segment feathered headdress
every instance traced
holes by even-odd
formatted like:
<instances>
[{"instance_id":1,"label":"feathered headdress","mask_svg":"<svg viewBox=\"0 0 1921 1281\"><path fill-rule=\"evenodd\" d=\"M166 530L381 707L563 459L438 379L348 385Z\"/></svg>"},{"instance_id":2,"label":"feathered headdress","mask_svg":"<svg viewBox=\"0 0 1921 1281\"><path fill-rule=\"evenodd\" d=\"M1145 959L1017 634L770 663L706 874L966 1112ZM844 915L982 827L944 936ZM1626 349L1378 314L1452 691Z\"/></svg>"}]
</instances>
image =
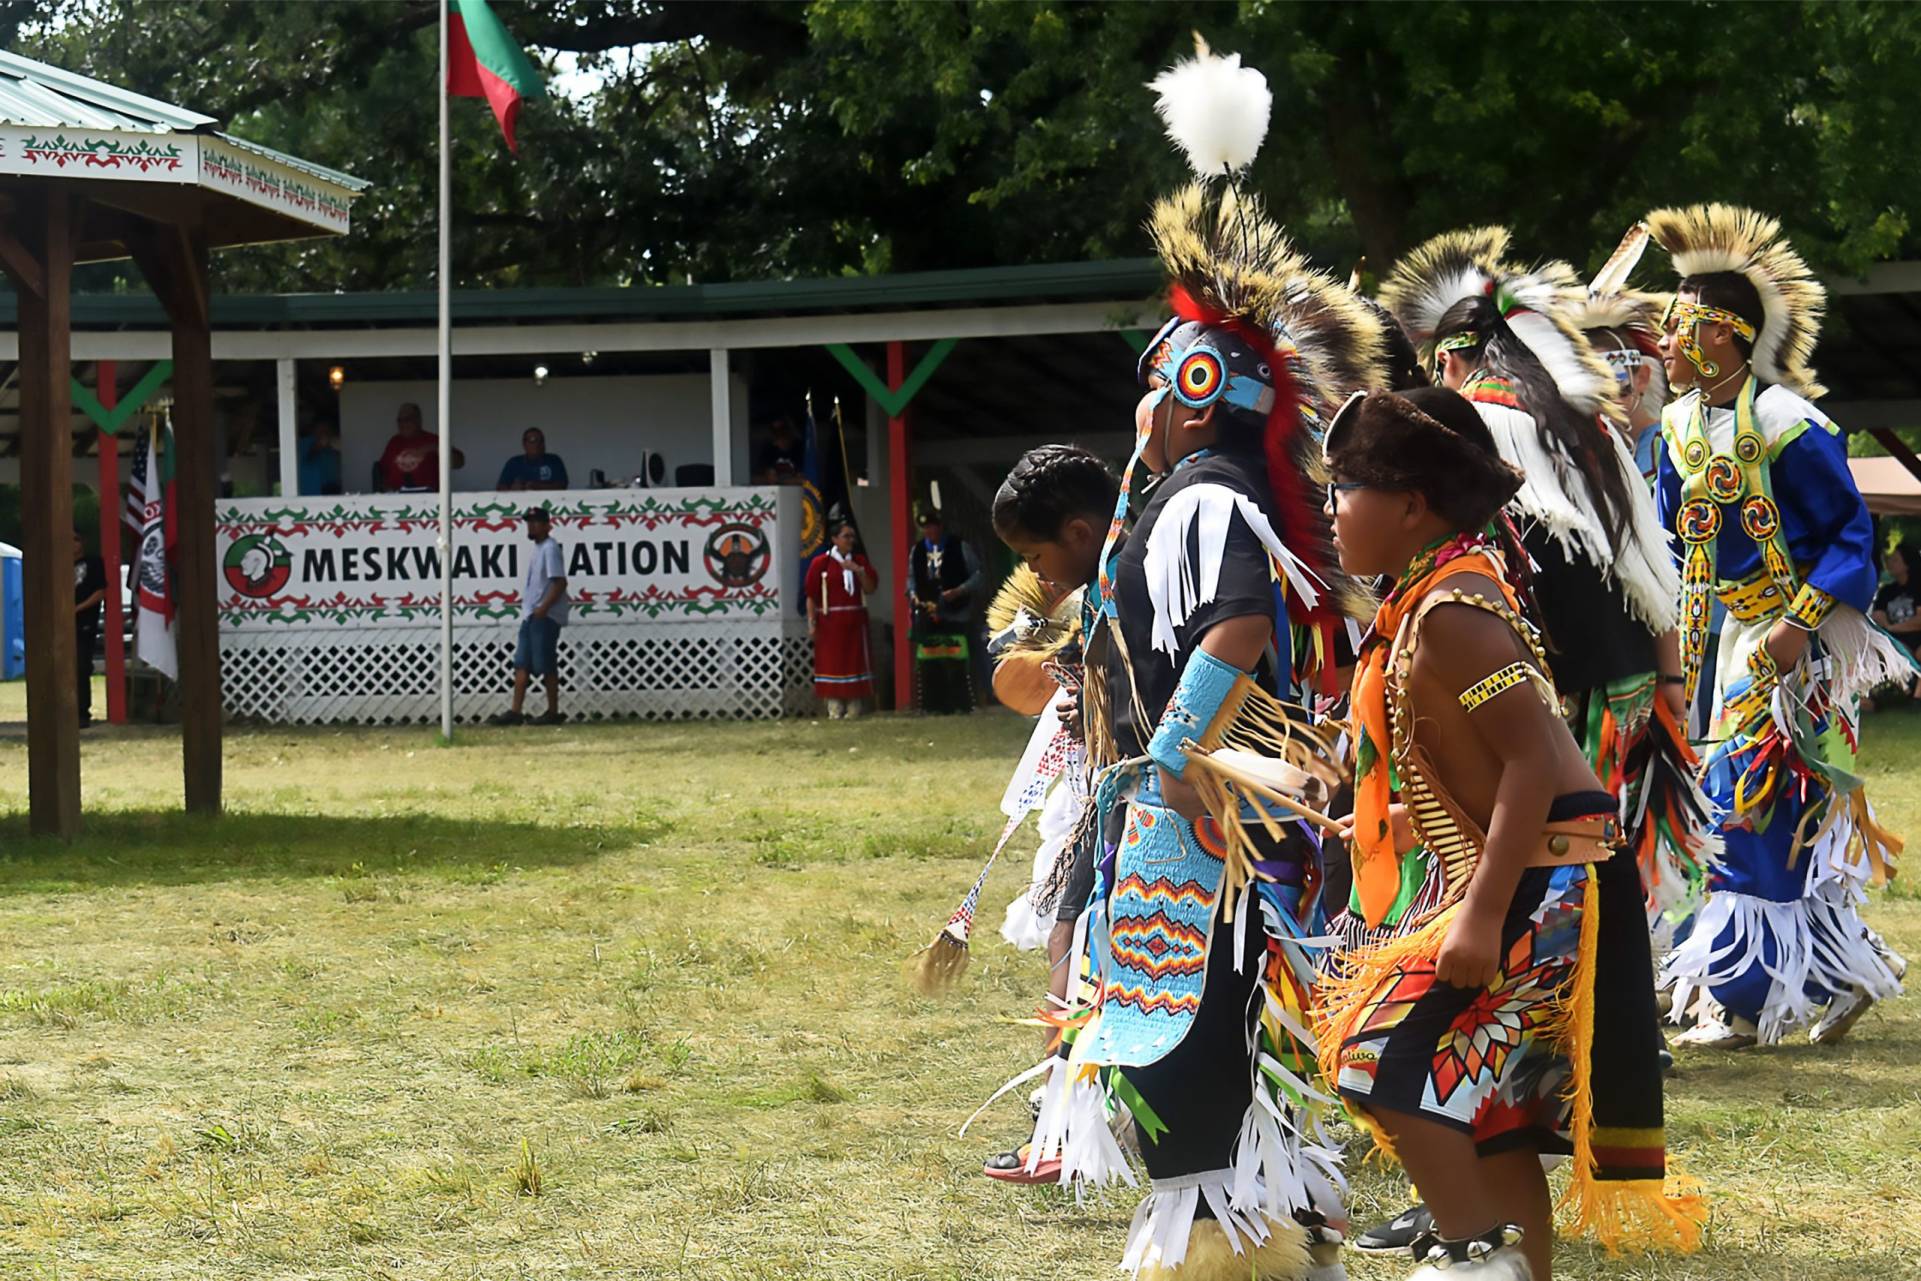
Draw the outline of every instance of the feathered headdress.
<instances>
[{"instance_id":1,"label":"feathered headdress","mask_svg":"<svg viewBox=\"0 0 1921 1281\"><path fill-rule=\"evenodd\" d=\"M1591 349L1573 318L1586 293L1571 265L1556 260L1527 270L1504 262L1511 236L1505 227L1485 227L1442 233L1411 251L1395 267L1381 287L1380 301L1400 320L1426 359L1431 357L1441 316L1464 298L1483 295L1491 300L1503 322L1546 370L1563 398L1577 410L1616 419L1621 415L1612 370Z\"/></svg>"},{"instance_id":2,"label":"feathered headdress","mask_svg":"<svg viewBox=\"0 0 1921 1281\"><path fill-rule=\"evenodd\" d=\"M1668 392L1665 374L1660 362L1659 349L1664 315L1672 295L1633 289L1627 284L1651 237L1645 222L1636 222L1588 285L1587 296L1573 307L1572 322L1585 333L1606 330L1619 335L1653 371L1650 389L1656 408L1666 401ZM1607 343L1599 353L1612 364L1618 358Z\"/></svg>"},{"instance_id":3,"label":"feathered headdress","mask_svg":"<svg viewBox=\"0 0 1921 1281\"><path fill-rule=\"evenodd\" d=\"M1205 331L1225 331L1217 393L1231 408L1259 420L1278 536L1335 590L1310 607L1297 598L1290 603L1295 621L1329 624L1337 612L1365 612L1372 607L1340 574L1313 479L1321 474L1319 432L1350 391L1379 382L1386 341L1381 321L1353 294L1298 253L1239 180L1265 134L1272 97L1260 72L1241 66L1238 56L1217 57L1196 35L1196 55L1151 81L1170 136L1186 155L1198 179L1155 203L1147 226L1170 281L1169 298L1175 317L1143 357L1148 368L1171 357L1178 346L1205 347ZM1204 382L1183 382L1184 362L1163 370L1185 402L1193 405Z\"/></svg>"},{"instance_id":4,"label":"feathered headdress","mask_svg":"<svg viewBox=\"0 0 1921 1281\"><path fill-rule=\"evenodd\" d=\"M1646 222L1636 222L1588 284L1585 298L1575 304L1571 315L1578 328L1584 331L1604 328L1630 331L1641 348L1653 355L1661 334L1661 321L1670 295L1634 289L1627 284L1651 237Z\"/></svg>"},{"instance_id":5,"label":"feathered headdress","mask_svg":"<svg viewBox=\"0 0 1921 1281\"><path fill-rule=\"evenodd\" d=\"M1812 400L1825 393L1810 364L1826 305L1826 291L1809 267L1780 234L1779 220L1752 210L1718 203L1656 210L1645 219L1653 239L1671 254L1676 270L1683 278L1719 272L1739 273L1753 285L1760 296L1763 316L1747 318L1756 325L1752 361L1755 374L1765 381L1781 384Z\"/></svg>"}]
</instances>

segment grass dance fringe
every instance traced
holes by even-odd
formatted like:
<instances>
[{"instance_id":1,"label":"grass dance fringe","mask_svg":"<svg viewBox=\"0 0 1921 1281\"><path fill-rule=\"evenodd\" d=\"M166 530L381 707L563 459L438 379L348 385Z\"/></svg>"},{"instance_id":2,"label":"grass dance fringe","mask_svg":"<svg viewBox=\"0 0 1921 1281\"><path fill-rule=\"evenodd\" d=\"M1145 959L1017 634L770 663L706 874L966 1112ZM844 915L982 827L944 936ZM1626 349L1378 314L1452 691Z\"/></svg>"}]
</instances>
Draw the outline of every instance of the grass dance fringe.
<instances>
[{"instance_id":1,"label":"grass dance fringe","mask_svg":"<svg viewBox=\"0 0 1921 1281\"><path fill-rule=\"evenodd\" d=\"M1563 1232L1588 1235L1613 1254L1628 1246L1691 1252L1699 1248L1707 1207L1693 1180L1672 1170L1665 1180L1600 1180L1593 1149L1592 1057L1599 927L1597 879L1591 874L1585 880L1579 950L1574 971L1538 1033L1567 1056L1571 1069L1567 1094L1574 1151L1569 1183L1558 1204ZM1377 988L1393 975L1417 967L1432 968L1460 907L1453 904L1415 931L1355 956L1349 954L1322 982L1320 997L1325 1019L1319 1050L1322 1078L1338 1083L1341 1051ZM1371 1134L1381 1155L1394 1158L1392 1140L1365 1109L1350 1108L1351 1116Z\"/></svg>"}]
</instances>

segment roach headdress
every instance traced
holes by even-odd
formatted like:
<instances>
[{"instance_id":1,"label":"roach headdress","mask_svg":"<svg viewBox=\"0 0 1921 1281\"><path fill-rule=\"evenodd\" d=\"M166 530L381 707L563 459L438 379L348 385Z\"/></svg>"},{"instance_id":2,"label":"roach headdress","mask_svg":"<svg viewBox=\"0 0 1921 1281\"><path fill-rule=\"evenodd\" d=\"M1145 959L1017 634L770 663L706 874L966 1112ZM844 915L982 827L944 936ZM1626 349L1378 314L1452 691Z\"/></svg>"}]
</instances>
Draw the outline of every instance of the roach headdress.
<instances>
[{"instance_id":1,"label":"roach headdress","mask_svg":"<svg viewBox=\"0 0 1921 1281\"><path fill-rule=\"evenodd\" d=\"M1664 316L1672 295L1634 289L1627 284L1651 237L1646 222L1636 222L1588 285L1586 297L1572 308L1572 320L1616 374L1624 396L1632 396L1629 387L1633 370L1645 366L1652 369L1652 381L1648 390L1656 409L1667 400L1668 389L1659 351Z\"/></svg>"},{"instance_id":2,"label":"roach headdress","mask_svg":"<svg viewBox=\"0 0 1921 1281\"><path fill-rule=\"evenodd\" d=\"M1266 131L1271 97L1259 72L1242 66L1237 55L1218 57L1197 37L1197 53L1152 82L1168 132L1194 167L1196 180L1156 202L1147 225L1168 277L1172 315L1144 351L1139 372L1144 386L1157 376L1166 380L1165 392L1192 410L1219 403L1228 418L1259 434L1273 499L1277 534L1333 591L1311 603L1294 596L1288 604L1294 621L1329 624L1339 612L1364 613L1372 607L1339 573L1315 481L1323 479L1319 434L1348 392L1380 383L1386 344L1383 323L1352 291L1308 263L1241 180Z\"/></svg>"},{"instance_id":3,"label":"roach headdress","mask_svg":"<svg viewBox=\"0 0 1921 1281\"><path fill-rule=\"evenodd\" d=\"M1743 275L1760 295L1762 315L1740 317L1752 327L1752 370L1765 382L1778 383L1811 400L1824 394L1810 363L1826 307L1826 291L1804 261L1781 236L1779 220L1752 210L1719 203L1655 210L1645 219L1653 239L1671 254L1675 269L1683 278L1725 272ZM1674 316L1690 330L1707 316Z\"/></svg>"},{"instance_id":4,"label":"roach headdress","mask_svg":"<svg viewBox=\"0 0 1921 1281\"><path fill-rule=\"evenodd\" d=\"M1555 260L1527 270L1504 261L1511 237L1505 228L1486 227L1439 234L1412 251L1397 264L1381 288L1380 301L1400 320L1427 360L1432 358L1436 345L1458 336L1437 334L1442 315L1466 297L1485 296L1493 305L1497 325L1505 325L1542 365L1563 398L1576 409L1618 421L1621 415L1613 372L1586 342L1574 317L1586 294L1571 266Z\"/></svg>"}]
</instances>

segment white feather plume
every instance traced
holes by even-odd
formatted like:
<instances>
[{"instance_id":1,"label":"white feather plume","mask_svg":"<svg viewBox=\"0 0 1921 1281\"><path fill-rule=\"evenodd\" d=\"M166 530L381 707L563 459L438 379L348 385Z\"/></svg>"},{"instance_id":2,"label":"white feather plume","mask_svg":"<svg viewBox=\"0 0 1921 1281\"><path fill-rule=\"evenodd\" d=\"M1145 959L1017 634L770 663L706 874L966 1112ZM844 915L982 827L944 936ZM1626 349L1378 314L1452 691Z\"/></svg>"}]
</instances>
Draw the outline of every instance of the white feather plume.
<instances>
[{"instance_id":1,"label":"white feather plume","mask_svg":"<svg viewBox=\"0 0 1921 1281\"><path fill-rule=\"evenodd\" d=\"M1242 65L1239 54L1214 55L1197 32L1195 54L1164 71L1148 84L1157 94L1157 109L1169 137L1182 149L1195 173L1206 180L1241 171L1253 161L1268 130L1273 98L1263 73Z\"/></svg>"}]
</instances>

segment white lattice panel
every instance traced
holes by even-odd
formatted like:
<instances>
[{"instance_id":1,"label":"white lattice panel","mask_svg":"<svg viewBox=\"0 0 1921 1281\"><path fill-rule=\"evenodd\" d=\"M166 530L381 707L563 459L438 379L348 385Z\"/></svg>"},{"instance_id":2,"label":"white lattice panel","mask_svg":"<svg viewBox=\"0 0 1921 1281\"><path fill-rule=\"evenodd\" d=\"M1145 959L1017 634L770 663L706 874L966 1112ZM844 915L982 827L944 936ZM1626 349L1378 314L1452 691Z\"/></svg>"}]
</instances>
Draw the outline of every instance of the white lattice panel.
<instances>
[{"instance_id":1,"label":"white lattice panel","mask_svg":"<svg viewBox=\"0 0 1921 1281\"><path fill-rule=\"evenodd\" d=\"M569 719L636 717L647 719L766 718L813 712L810 640L798 620L667 623L627 620L563 627L559 646L561 710ZM326 628L223 634L223 693L228 716L279 724L432 722L438 718L439 629L382 627L357 630ZM516 624L460 625L454 631L453 706L457 721L475 722L509 706ZM537 683L527 702L531 711L543 706Z\"/></svg>"}]
</instances>

